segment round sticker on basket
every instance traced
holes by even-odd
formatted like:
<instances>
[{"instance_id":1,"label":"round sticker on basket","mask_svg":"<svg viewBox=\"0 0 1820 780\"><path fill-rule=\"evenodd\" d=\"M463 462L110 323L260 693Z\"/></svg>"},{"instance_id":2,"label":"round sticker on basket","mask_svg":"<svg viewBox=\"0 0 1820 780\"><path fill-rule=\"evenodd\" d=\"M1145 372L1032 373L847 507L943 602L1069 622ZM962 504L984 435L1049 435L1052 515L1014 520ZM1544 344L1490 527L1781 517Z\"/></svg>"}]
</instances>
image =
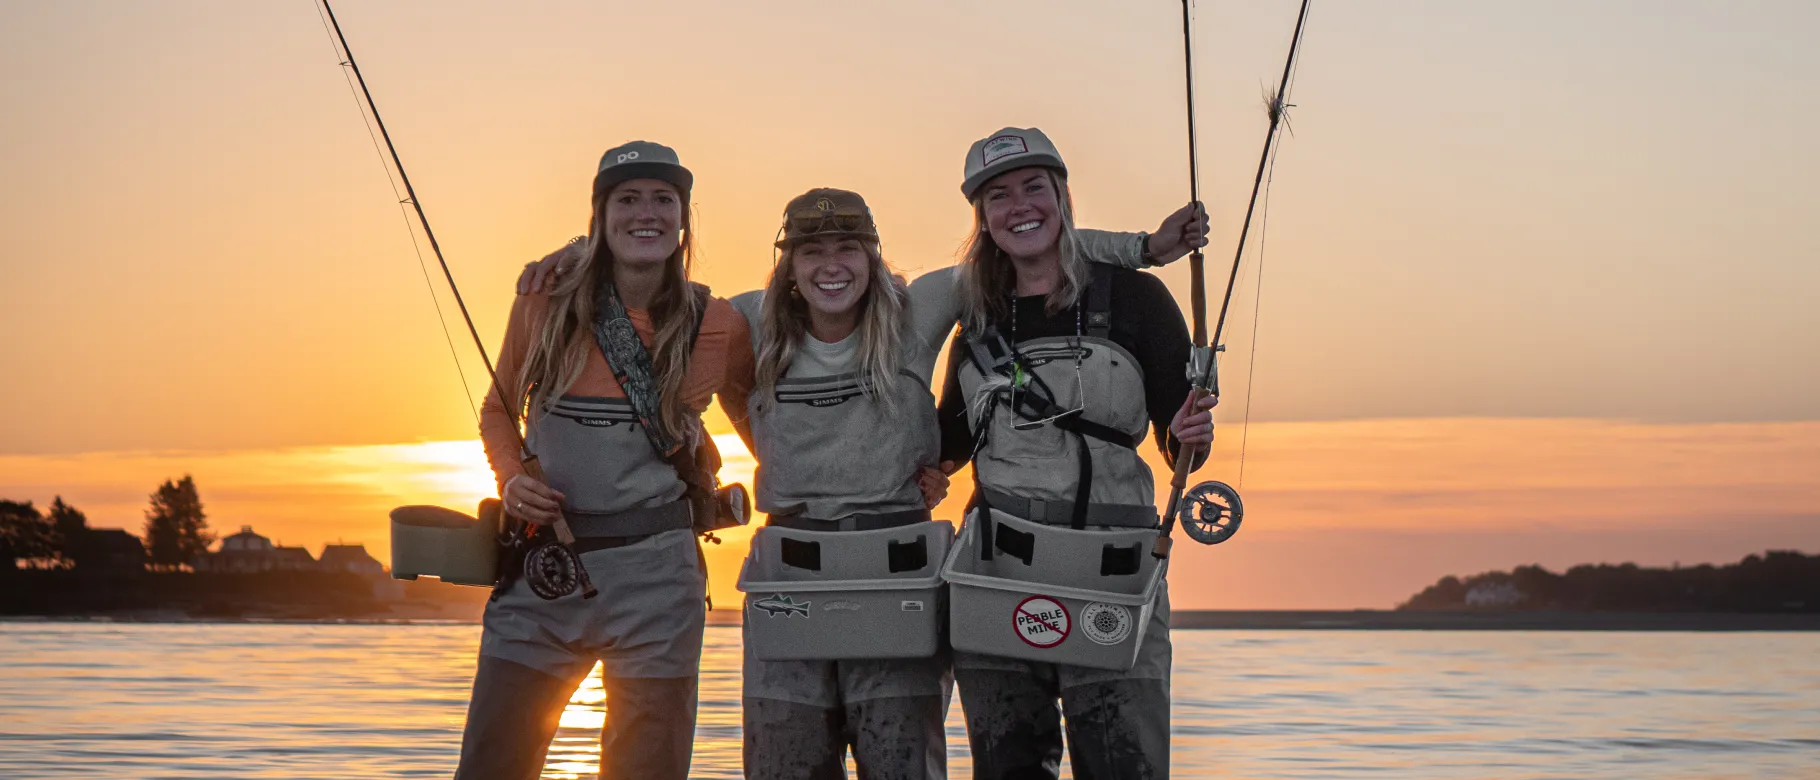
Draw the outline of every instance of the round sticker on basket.
<instances>
[{"instance_id":1,"label":"round sticker on basket","mask_svg":"<svg viewBox=\"0 0 1820 780\"><path fill-rule=\"evenodd\" d=\"M1089 640L1102 645L1114 645L1126 639L1131 633L1132 620L1128 609L1121 605L1095 602L1089 604L1082 610L1081 617L1083 632Z\"/></svg>"},{"instance_id":2,"label":"round sticker on basket","mask_svg":"<svg viewBox=\"0 0 1820 780\"><path fill-rule=\"evenodd\" d=\"M1069 636L1071 628L1070 614L1061 603L1048 597L1032 596L1019 603L1013 613L1013 627L1020 639L1033 647L1048 648L1058 645Z\"/></svg>"}]
</instances>

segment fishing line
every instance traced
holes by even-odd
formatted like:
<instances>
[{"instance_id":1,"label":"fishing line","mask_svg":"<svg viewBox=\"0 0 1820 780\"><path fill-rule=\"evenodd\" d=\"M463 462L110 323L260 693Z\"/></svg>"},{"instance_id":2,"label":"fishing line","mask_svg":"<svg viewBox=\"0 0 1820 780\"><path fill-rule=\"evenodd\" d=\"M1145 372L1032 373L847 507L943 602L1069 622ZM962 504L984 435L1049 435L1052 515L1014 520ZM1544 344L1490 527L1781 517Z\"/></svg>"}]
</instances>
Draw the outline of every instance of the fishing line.
<instances>
[{"instance_id":1,"label":"fishing line","mask_svg":"<svg viewBox=\"0 0 1820 780\"><path fill-rule=\"evenodd\" d=\"M1262 292L1267 246L1270 203L1274 180L1274 170L1280 150L1281 136L1275 139L1265 179L1258 251L1257 255L1253 318L1248 357L1245 409L1242 426L1237 488L1243 489L1253 393L1255 386L1255 363L1257 348L1259 319L1261 314ZM1271 110L1286 112L1288 95L1292 92L1299 68L1299 59L1293 60L1284 86L1280 106L1272 105ZM1286 114L1282 118L1286 129L1293 135L1293 129Z\"/></svg>"},{"instance_id":2,"label":"fishing line","mask_svg":"<svg viewBox=\"0 0 1820 780\"><path fill-rule=\"evenodd\" d=\"M1282 78L1275 94L1270 96L1269 107L1270 126L1253 185L1252 194L1242 226L1219 317L1216 323L1214 340L1210 343L1218 346L1230 307L1240 263L1249 233L1253 215L1257 207L1265 173L1280 138L1279 129L1283 126L1288 106L1287 98L1297 62L1309 12L1310 0L1303 0L1300 7L1297 24L1291 40Z\"/></svg>"},{"instance_id":3,"label":"fishing line","mask_svg":"<svg viewBox=\"0 0 1820 780\"><path fill-rule=\"evenodd\" d=\"M345 68L351 70L372 120L385 144L391 162L405 191L403 201L410 204L440 266L490 380L492 390L514 419L510 429L519 449L524 474L540 482L545 478L535 456L528 451L524 433L519 429L515 405L507 401L505 391L420 202L358 65L335 16L329 0L321 0L321 8L326 14ZM550 524L556 535L555 543L539 543L526 550L522 573L528 586L541 598L551 599L580 589L585 599L599 595L573 546L576 539L563 513L558 511ZM513 530L514 547L536 535L537 525L527 525L522 536Z\"/></svg>"},{"instance_id":4,"label":"fishing line","mask_svg":"<svg viewBox=\"0 0 1820 780\"><path fill-rule=\"evenodd\" d=\"M322 0L321 7L326 14L346 67L351 70L372 120L383 140L390 159L404 188L402 203L410 204L439 264L470 335L490 378L493 391L498 395L503 407L511 411L515 406L508 401L488 352L460 293L454 277L395 147L352 52L348 45L328 0ZM525 449L523 435L515 423L512 427L513 436L519 441L521 450Z\"/></svg>"},{"instance_id":5,"label":"fishing line","mask_svg":"<svg viewBox=\"0 0 1820 780\"><path fill-rule=\"evenodd\" d=\"M1257 168L1211 341L1205 335L1205 286L1201 253L1197 251L1190 255L1194 330L1194 342L1188 365L1190 384L1189 404L1194 404L1205 394L1217 394L1217 365L1225 326L1239 278L1246 245L1267 173L1272 172L1275 151L1286 123L1287 97L1302 43L1311 0L1302 0L1282 73L1274 93L1267 96L1269 124ZM1236 533L1243 513L1238 491L1221 482L1206 482L1187 492L1187 479L1202 448L1183 447L1174 464L1170 491L1152 555L1159 559L1167 559L1173 544L1170 536L1187 501L1194 506L1183 526L1191 537L1204 544L1218 544ZM1192 45L1191 0L1182 0L1183 14L1184 57L1188 81L1188 117L1191 169L1196 167L1192 74ZM1248 376L1247 415L1252 384ZM1198 183L1191 184L1198 203ZM1191 179L1198 179L1198 170L1191 170Z\"/></svg>"},{"instance_id":6,"label":"fishing line","mask_svg":"<svg viewBox=\"0 0 1820 780\"><path fill-rule=\"evenodd\" d=\"M347 67L351 62L351 55L345 57L336 43L336 37L323 13L323 5L311 1L331 45L331 48L341 65L345 81L360 114L376 155L381 159L382 166L399 207L400 215L406 226L421 273L434 308L471 413L478 425L480 421L478 407L473 398L439 299L429 275L415 228L405 207L406 200L399 190L390 165L386 163L384 152L379 146L379 140L368 117L366 105L362 101Z\"/></svg>"},{"instance_id":7,"label":"fishing line","mask_svg":"<svg viewBox=\"0 0 1820 780\"><path fill-rule=\"evenodd\" d=\"M1276 159L1273 155L1266 177L1259 238L1259 247L1256 263L1256 275L1254 293L1254 314L1250 338L1247 372L1247 384L1245 398L1245 409L1241 431L1241 447L1236 488L1243 489L1253 393L1255 386L1255 360L1257 352L1258 328L1261 309L1261 296L1267 247L1271 186L1273 182Z\"/></svg>"}]
</instances>

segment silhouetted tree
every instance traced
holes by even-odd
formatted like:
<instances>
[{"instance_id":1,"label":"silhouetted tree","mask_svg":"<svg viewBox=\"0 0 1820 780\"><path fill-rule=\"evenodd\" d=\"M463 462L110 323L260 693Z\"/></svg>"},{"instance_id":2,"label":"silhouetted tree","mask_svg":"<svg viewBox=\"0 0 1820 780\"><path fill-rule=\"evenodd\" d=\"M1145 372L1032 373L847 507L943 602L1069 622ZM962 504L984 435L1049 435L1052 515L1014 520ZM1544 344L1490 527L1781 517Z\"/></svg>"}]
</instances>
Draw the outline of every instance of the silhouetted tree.
<instances>
[{"instance_id":1,"label":"silhouetted tree","mask_svg":"<svg viewBox=\"0 0 1820 780\"><path fill-rule=\"evenodd\" d=\"M84 561L92 558L92 545L90 541L86 515L63 501L60 495L55 497L49 509L48 518L52 528L54 549L57 555L73 566L80 566Z\"/></svg>"},{"instance_id":2,"label":"silhouetted tree","mask_svg":"<svg viewBox=\"0 0 1820 780\"><path fill-rule=\"evenodd\" d=\"M146 512L145 541L152 567L170 570L181 568L206 551L215 540L215 535L207 530L206 516L192 477L187 474L177 483L167 479L150 497L150 506Z\"/></svg>"},{"instance_id":3,"label":"silhouetted tree","mask_svg":"<svg viewBox=\"0 0 1820 780\"><path fill-rule=\"evenodd\" d=\"M48 559L54 555L53 534L50 523L30 501L20 502L0 499L0 569L10 570L17 568L17 561L21 559Z\"/></svg>"}]
</instances>

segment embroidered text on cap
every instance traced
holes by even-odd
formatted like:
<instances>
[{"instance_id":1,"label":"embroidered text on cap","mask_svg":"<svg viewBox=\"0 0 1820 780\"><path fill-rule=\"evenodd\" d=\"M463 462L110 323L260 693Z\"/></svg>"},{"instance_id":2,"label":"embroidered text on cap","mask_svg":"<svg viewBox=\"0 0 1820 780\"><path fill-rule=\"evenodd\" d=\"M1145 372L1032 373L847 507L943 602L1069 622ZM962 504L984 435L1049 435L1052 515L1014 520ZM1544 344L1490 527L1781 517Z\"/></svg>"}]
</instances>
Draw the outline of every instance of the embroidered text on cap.
<instances>
[{"instance_id":1,"label":"embroidered text on cap","mask_svg":"<svg viewBox=\"0 0 1820 780\"><path fill-rule=\"evenodd\" d=\"M987 166L998 160L1011 155L1027 153L1028 149L1025 139L1016 135L1001 135L989 139L982 148L982 165Z\"/></svg>"}]
</instances>

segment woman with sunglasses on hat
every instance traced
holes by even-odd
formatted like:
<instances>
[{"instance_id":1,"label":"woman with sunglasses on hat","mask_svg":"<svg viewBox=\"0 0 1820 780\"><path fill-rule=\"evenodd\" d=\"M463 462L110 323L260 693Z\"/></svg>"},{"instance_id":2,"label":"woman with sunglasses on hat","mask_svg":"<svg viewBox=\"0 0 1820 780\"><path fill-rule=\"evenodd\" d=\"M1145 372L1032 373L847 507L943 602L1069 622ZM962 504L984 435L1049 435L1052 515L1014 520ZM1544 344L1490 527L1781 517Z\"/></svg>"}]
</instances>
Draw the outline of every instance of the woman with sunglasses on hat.
<instances>
[{"instance_id":1,"label":"woman with sunglasses on hat","mask_svg":"<svg viewBox=\"0 0 1820 780\"><path fill-rule=\"evenodd\" d=\"M1167 460L1187 444L1204 445L1212 440L1211 398L1192 410L1184 370L1192 345L1180 309L1161 281L1148 274L1087 264L1075 226L1065 164L1049 139L1036 129L1006 128L971 145L962 190L974 208L975 228L960 268L961 330L951 349L939 412L944 467L974 463L976 519L988 507L1032 522L1080 528L1157 527L1154 478L1136 449L1151 427ZM1076 778L1159 778L1168 776L1170 646L1166 581L1160 587L1134 668L1123 672L956 652L954 665L978 778L1055 778L1060 766L1065 715L1069 754Z\"/></svg>"},{"instance_id":2,"label":"woman with sunglasses on hat","mask_svg":"<svg viewBox=\"0 0 1820 780\"><path fill-rule=\"evenodd\" d=\"M693 254L688 204L693 177L667 146L636 141L607 151L594 180L590 234L576 246L576 268L551 289L515 299L496 370L503 387L483 404L482 435L507 513L550 537L548 526L563 517L577 538L571 549L600 595L537 589L535 571L503 581L485 610L478 668L456 777L461 780L536 779L564 706L583 677L600 661L611 714L601 732L601 778L686 778L693 744L704 614L705 574L694 537L703 514L699 456L713 450L699 419L712 395L737 419L743 418L754 365L746 321L730 305L689 280ZM542 478L525 464L532 453L541 465ZM520 450L521 409L526 453Z\"/></svg>"}]
</instances>

